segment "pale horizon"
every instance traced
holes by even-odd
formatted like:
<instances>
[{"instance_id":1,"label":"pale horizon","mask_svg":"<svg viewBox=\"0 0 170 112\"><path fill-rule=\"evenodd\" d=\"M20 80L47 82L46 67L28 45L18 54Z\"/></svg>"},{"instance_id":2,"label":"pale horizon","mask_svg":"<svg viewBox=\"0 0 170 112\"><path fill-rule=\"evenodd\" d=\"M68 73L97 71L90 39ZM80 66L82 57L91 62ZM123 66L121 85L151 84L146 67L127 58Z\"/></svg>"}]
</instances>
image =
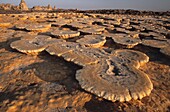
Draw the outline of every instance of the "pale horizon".
<instances>
[{"instance_id":1,"label":"pale horizon","mask_svg":"<svg viewBox=\"0 0 170 112\"><path fill-rule=\"evenodd\" d=\"M62 0L35 0L25 0L29 8L32 8L34 6L38 6L36 5L43 6L47 6L49 3L52 6L56 6L57 8L70 9L78 9L82 10L95 9L126 9L141 10L158 11L169 11L170 9L170 0L109 0L105 1L101 0L86 0L82 1L78 0L72 0L66 1ZM19 4L21 0L1 0L0 3L8 3L12 4L17 5Z\"/></svg>"}]
</instances>

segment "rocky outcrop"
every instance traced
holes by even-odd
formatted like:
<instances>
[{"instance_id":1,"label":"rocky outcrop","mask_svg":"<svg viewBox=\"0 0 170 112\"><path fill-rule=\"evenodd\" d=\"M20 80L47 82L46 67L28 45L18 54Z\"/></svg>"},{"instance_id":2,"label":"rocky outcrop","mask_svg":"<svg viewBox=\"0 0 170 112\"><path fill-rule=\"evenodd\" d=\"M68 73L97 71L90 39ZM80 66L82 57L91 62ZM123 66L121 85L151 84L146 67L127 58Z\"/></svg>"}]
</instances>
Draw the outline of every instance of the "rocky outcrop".
<instances>
[{"instance_id":1,"label":"rocky outcrop","mask_svg":"<svg viewBox=\"0 0 170 112\"><path fill-rule=\"evenodd\" d=\"M30 10L37 11L52 11L54 9L50 6L52 5L47 5L49 6L35 6Z\"/></svg>"},{"instance_id":2,"label":"rocky outcrop","mask_svg":"<svg viewBox=\"0 0 170 112\"><path fill-rule=\"evenodd\" d=\"M29 10L27 6L25 1L23 0L21 0L20 4L17 6L13 5L8 3L9 4L0 4L0 10L11 10L9 11L16 10L14 11L22 10L26 11Z\"/></svg>"},{"instance_id":3,"label":"rocky outcrop","mask_svg":"<svg viewBox=\"0 0 170 112\"><path fill-rule=\"evenodd\" d=\"M20 4L19 5L19 9L22 10L29 10L27 5L25 1L23 0L21 0Z\"/></svg>"},{"instance_id":4,"label":"rocky outcrop","mask_svg":"<svg viewBox=\"0 0 170 112\"><path fill-rule=\"evenodd\" d=\"M25 1L23 0L21 0L20 4L17 6L10 4L0 4L0 10L6 10L13 11L11 10L20 11L18 10L24 11L28 11L29 9ZM56 8L54 5L54 9L49 3L48 6L34 6L30 9L33 11L51 11L56 10Z\"/></svg>"},{"instance_id":5,"label":"rocky outcrop","mask_svg":"<svg viewBox=\"0 0 170 112\"><path fill-rule=\"evenodd\" d=\"M16 6L15 6L11 4L0 4L0 9L3 10L10 10L15 9Z\"/></svg>"}]
</instances>

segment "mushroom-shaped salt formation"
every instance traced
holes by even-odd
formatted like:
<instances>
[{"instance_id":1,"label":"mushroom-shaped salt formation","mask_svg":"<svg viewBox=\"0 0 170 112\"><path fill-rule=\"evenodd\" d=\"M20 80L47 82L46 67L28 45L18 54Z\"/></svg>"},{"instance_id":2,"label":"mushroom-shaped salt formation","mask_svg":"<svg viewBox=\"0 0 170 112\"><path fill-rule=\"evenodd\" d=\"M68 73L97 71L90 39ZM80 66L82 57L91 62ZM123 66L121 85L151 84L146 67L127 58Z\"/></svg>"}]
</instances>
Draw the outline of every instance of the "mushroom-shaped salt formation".
<instances>
[{"instance_id":1,"label":"mushroom-shaped salt formation","mask_svg":"<svg viewBox=\"0 0 170 112\"><path fill-rule=\"evenodd\" d=\"M115 102L116 101L124 102L125 101L129 101L132 99L141 99L146 96L148 96L153 88L153 86L149 78L146 74L139 70L138 69L139 65L143 64L147 62L149 58L144 54L143 53L131 50L116 50L110 57L110 59L104 59L99 62L100 63L90 65L83 67L83 69L77 71L76 76L76 78L83 89L105 99Z\"/></svg>"},{"instance_id":2,"label":"mushroom-shaped salt formation","mask_svg":"<svg viewBox=\"0 0 170 112\"><path fill-rule=\"evenodd\" d=\"M80 23L85 24L92 25L93 21L91 18L77 18L77 21Z\"/></svg>"},{"instance_id":3,"label":"mushroom-shaped salt formation","mask_svg":"<svg viewBox=\"0 0 170 112\"><path fill-rule=\"evenodd\" d=\"M105 44L106 40L107 39L103 36L99 35L87 35L85 36L83 37L85 38L82 38L76 41L77 42L83 45L90 47L98 48L103 46Z\"/></svg>"},{"instance_id":4,"label":"mushroom-shaped salt formation","mask_svg":"<svg viewBox=\"0 0 170 112\"><path fill-rule=\"evenodd\" d=\"M142 42L141 41L139 38L133 38L129 36L126 34L115 34L117 35L113 34L107 34L107 36L112 38L114 42L121 45L126 46L126 48L132 48Z\"/></svg>"},{"instance_id":5,"label":"mushroom-shaped salt formation","mask_svg":"<svg viewBox=\"0 0 170 112\"><path fill-rule=\"evenodd\" d=\"M29 31L42 32L44 32L48 30L51 26L51 24L31 24L27 26L26 27L25 29Z\"/></svg>"},{"instance_id":6,"label":"mushroom-shaped salt formation","mask_svg":"<svg viewBox=\"0 0 170 112\"><path fill-rule=\"evenodd\" d=\"M63 26L70 23L71 22L73 21L70 19L55 19L55 22L53 18L53 22L50 24L53 26ZM52 20L51 19L51 21L52 21Z\"/></svg>"},{"instance_id":7,"label":"mushroom-shaped salt formation","mask_svg":"<svg viewBox=\"0 0 170 112\"><path fill-rule=\"evenodd\" d=\"M80 35L80 32L76 31L66 30L60 30L59 29L52 31L51 34L52 35L58 38L66 39L75 37Z\"/></svg>"},{"instance_id":8,"label":"mushroom-shaped salt formation","mask_svg":"<svg viewBox=\"0 0 170 112\"><path fill-rule=\"evenodd\" d=\"M19 41L12 42L10 46L12 47L10 48L16 49L21 52L28 54L32 54L37 55L38 53L43 51L43 50L47 47L43 45L39 45L31 41L25 40L17 40Z\"/></svg>"},{"instance_id":9,"label":"mushroom-shaped salt formation","mask_svg":"<svg viewBox=\"0 0 170 112\"><path fill-rule=\"evenodd\" d=\"M53 44L57 44L61 43L66 42L66 40L53 38L49 38L51 39L48 39L44 41L40 42L43 44L48 46L52 46Z\"/></svg>"},{"instance_id":10,"label":"mushroom-shaped salt formation","mask_svg":"<svg viewBox=\"0 0 170 112\"><path fill-rule=\"evenodd\" d=\"M166 40L166 36L165 36L162 34L154 32L149 32L150 36L154 38L152 39L159 40Z\"/></svg>"},{"instance_id":11,"label":"mushroom-shaped salt formation","mask_svg":"<svg viewBox=\"0 0 170 112\"><path fill-rule=\"evenodd\" d=\"M48 45L44 43L47 43L44 41L47 41L52 38L48 36L39 35L37 36L33 36L27 39L23 39L21 40L15 41L10 44L11 48L15 49L23 53L37 55L38 53L44 51L47 46Z\"/></svg>"},{"instance_id":12,"label":"mushroom-shaped salt formation","mask_svg":"<svg viewBox=\"0 0 170 112\"><path fill-rule=\"evenodd\" d=\"M54 55L56 55L64 58L65 60L70 61L83 66L90 64L97 63L98 60L94 57L89 55L85 52L83 52L83 46L82 46L79 44L71 42L62 42L64 43L60 43L53 45L49 46L46 50L49 54Z\"/></svg>"},{"instance_id":13,"label":"mushroom-shaped salt formation","mask_svg":"<svg viewBox=\"0 0 170 112\"><path fill-rule=\"evenodd\" d=\"M18 24L14 26L15 29L22 30L26 30L26 27L29 25L25 24Z\"/></svg>"},{"instance_id":14,"label":"mushroom-shaped salt formation","mask_svg":"<svg viewBox=\"0 0 170 112\"><path fill-rule=\"evenodd\" d=\"M67 24L67 22L59 21L61 22L54 22L50 24L53 26L63 26Z\"/></svg>"},{"instance_id":15,"label":"mushroom-shaped salt formation","mask_svg":"<svg viewBox=\"0 0 170 112\"><path fill-rule=\"evenodd\" d=\"M66 25L73 27L77 29L79 29L84 28L89 26L86 24L81 23L77 22L73 22Z\"/></svg>"},{"instance_id":16,"label":"mushroom-shaped salt formation","mask_svg":"<svg viewBox=\"0 0 170 112\"><path fill-rule=\"evenodd\" d=\"M166 47L160 49L160 52L168 56L170 56L170 45Z\"/></svg>"},{"instance_id":17,"label":"mushroom-shaped salt formation","mask_svg":"<svg viewBox=\"0 0 170 112\"><path fill-rule=\"evenodd\" d=\"M152 47L157 48L163 48L167 46L168 46L168 42L164 40L159 40L147 39L143 39L142 42L143 45Z\"/></svg>"},{"instance_id":18,"label":"mushroom-shaped salt formation","mask_svg":"<svg viewBox=\"0 0 170 112\"><path fill-rule=\"evenodd\" d=\"M108 59L108 56L111 55L104 50L100 48L84 47L85 48L81 49L81 52L83 52L87 54L88 54L88 56L96 58L98 60L104 59Z\"/></svg>"},{"instance_id":19,"label":"mushroom-shaped salt formation","mask_svg":"<svg viewBox=\"0 0 170 112\"><path fill-rule=\"evenodd\" d=\"M128 63L129 64L131 65L129 66L135 66L133 67L138 68L142 65L143 65L149 61L149 57L145 54L141 52L133 50L121 49L123 50L116 50L112 52L110 57L113 58L113 56L115 56L119 58L123 58L124 60L123 61ZM128 61L129 60L131 61Z\"/></svg>"},{"instance_id":20,"label":"mushroom-shaped salt formation","mask_svg":"<svg viewBox=\"0 0 170 112\"><path fill-rule=\"evenodd\" d=\"M113 29L116 30L117 33L130 33L130 31L125 29L126 28L120 28L116 27L118 28Z\"/></svg>"},{"instance_id":21,"label":"mushroom-shaped salt formation","mask_svg":"<svg viewBox=\"0 0 170 112\"><path fill-rule=\"evenodd\" d=\"M102 34L102 33L105 29L106 28L102 26L98 26L97 25L93 26L90 26L85 28L79 29L79 31L87 34Z\"/></svg>"}]
</instances>

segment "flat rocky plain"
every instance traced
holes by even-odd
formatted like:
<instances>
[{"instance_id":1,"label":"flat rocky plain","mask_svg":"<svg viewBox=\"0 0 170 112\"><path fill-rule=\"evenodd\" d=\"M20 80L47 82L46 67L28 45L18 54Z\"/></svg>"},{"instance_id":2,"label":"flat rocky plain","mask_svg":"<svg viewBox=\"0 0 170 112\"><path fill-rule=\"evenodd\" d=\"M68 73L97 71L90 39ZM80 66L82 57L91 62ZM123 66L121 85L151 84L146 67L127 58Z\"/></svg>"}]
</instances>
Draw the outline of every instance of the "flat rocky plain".
<instances>
[{"instance_id":1,"label":"flat rocky plain","mask_svg":"<svg viewBox=\"0 0 170 112\"><path fill-rule=\"evenodd\" d=\"M170 24L170 16L142 15L107 14L75 13L54 13L35 12L23 14L0 14L0 112L87 112L170 112Z\"/></svg>"}]
</instances>

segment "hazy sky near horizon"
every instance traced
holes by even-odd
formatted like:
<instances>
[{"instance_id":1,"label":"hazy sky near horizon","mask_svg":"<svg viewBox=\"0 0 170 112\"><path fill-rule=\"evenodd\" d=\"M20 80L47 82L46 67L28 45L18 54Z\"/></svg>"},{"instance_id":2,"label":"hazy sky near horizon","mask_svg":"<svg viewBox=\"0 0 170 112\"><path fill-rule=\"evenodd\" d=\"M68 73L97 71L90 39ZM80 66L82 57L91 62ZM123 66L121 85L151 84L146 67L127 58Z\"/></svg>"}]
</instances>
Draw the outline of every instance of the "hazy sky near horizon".
<instances>
[{"instance_id":1,"label":"hazy sky near horizon","mask_svg":"<svg viewBox=\"0 0 170 112\"><path fill-rule=\"evenodd\" d=\"M55 6L54 5L58 8L70 8L87 9L128 9L145 10L161 11L165 11L170 10L170 0L25 0L28 6L31 7L36 6L34 5L48 6L46 5L51 4L51 6ZM18 5L19 4L21 0L0 0L0 3L10 3L16 5Z\"/></svg>"}]
</instances>

